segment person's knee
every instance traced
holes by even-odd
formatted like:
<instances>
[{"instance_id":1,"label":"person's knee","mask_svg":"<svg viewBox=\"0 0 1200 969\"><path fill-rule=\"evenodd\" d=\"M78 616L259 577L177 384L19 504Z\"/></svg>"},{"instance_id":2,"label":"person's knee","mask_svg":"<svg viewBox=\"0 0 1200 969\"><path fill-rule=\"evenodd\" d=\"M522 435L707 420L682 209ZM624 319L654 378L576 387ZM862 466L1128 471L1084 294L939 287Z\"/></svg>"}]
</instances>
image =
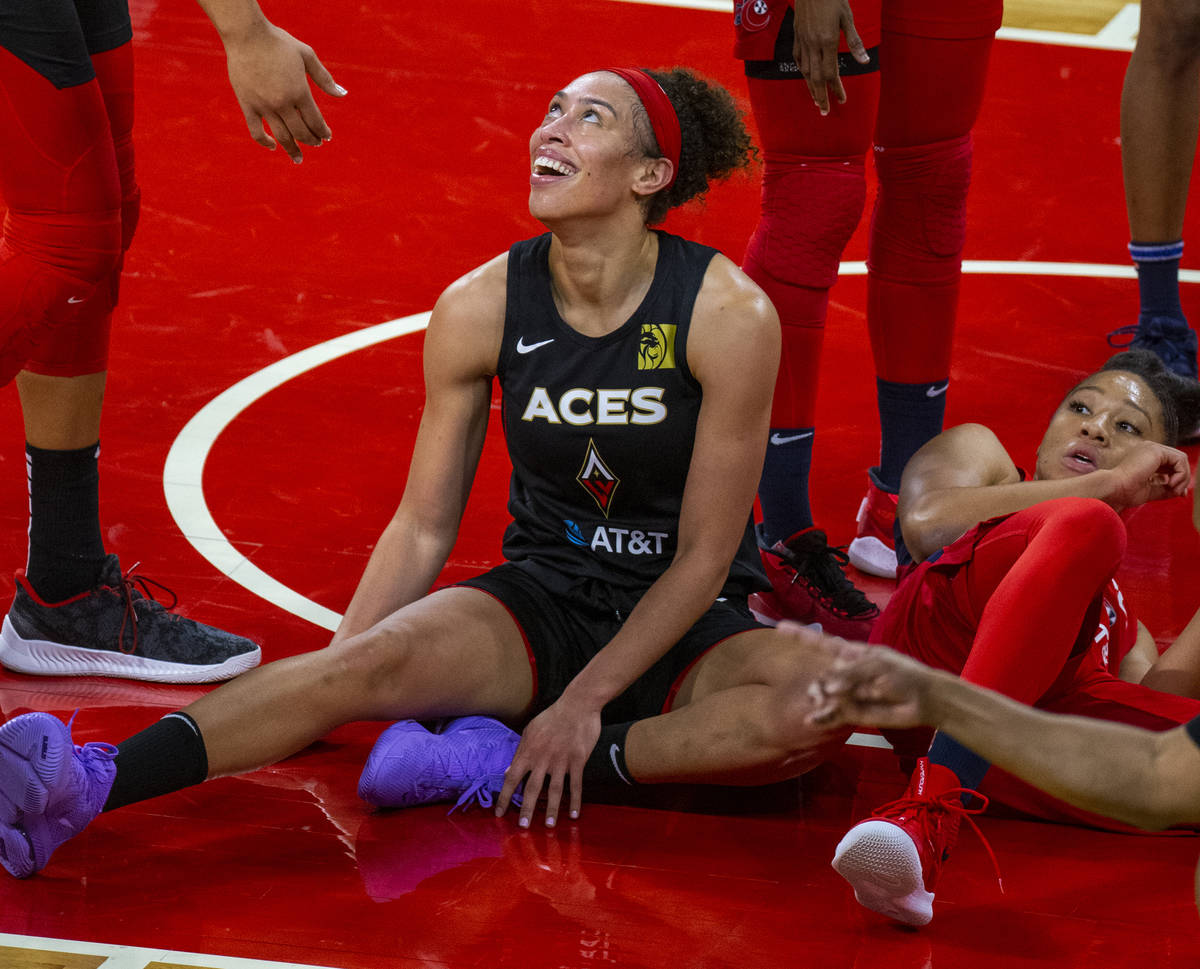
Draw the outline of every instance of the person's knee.
<instances>
[{"instance_id":1,"label":"person's knee","mask_svg":"<svg viewBox=\"0 0 1200 969\"><path fill-rule=\"evenodd\" d=\"M762 210L759 223L748 245L745 268L753 277L755 269L777 280L806 287L829 288L836 279L842 252L859 221L865 202L865 173L863 156L817 157L774 155L767 158L763 177Z\"/></svg>"},{"instance_id":2,"label":"person's knee","mask_svg":"<svg viewBox=\"0 0 1200 969\"><path fill-rule=\"evenodd\" d=\"M806 693L816 673L813 653L808 648L788 645L776 648L757 658L752 673L764 686L763 701L760 705L754 726L762 750L769 751L774 761L775 772L780 778L799 776L824 761L843 744L851 732L849 728L841 728L831 731L813 724L807 720L812 708Z\"/></svg>"},{"instance_id":3,"label":"person's knee","mask_svg":"<svg viewBox=\"0 0 1200 969\"><path fill-rule=\"evenodd\" d=\"M122 216L119 208L94 212L52 212L38 213L10 210L0 259L19 261L21 270L30 277L33 289L39 292L53 291L64 299L77 298L81 288L90 290L101 284L108 284L114 271L118 268L123 253Z\"/></svg>"},{"instance_id":4,"label":"person's knee","mask_svg":"<svg viewBox=\"0 0 1200 969\"><path fill-rule=\"evenodd\" d=\"M380 695L394 695L397 682L403 682L406 670L413 661L415 636L410 624L399 618L393 616L388 622L380 624L358 635L341 641L326 648L326 659L321 672L322 684L317 688L334 692L351 691L364 698Z\"/></svg>"},{"instance_id":5,"label":"person's knee","mask_svg":"<svg viewBox=\"0 0 1200 969\"><path fill-rule=\"evenodd\" d=\"M1044 502L1028 510L1036 523L1034 532L1039 542L1053 548L1056 555L1073 559L1082 567L1094 566L1102 572L1111 571L1124 555L1127 541L1126 527L1119 514L1106 503L1095 498L1067 497Z\"/></svg>"},{"instance_id":6,"label":"person's knee","mask_svg":"<svg viewBox=\"0 0 1200 969\"><path fill-rule=\"evenodd\" d=\"M879 194L873 217L868 263L873 274L910 283L939 283L958 278L966 232L966 203L971 177L972 143L970 133L928 145L897 148L877 146L874 159L879 179Z\"/></svg>"}]
</instances>

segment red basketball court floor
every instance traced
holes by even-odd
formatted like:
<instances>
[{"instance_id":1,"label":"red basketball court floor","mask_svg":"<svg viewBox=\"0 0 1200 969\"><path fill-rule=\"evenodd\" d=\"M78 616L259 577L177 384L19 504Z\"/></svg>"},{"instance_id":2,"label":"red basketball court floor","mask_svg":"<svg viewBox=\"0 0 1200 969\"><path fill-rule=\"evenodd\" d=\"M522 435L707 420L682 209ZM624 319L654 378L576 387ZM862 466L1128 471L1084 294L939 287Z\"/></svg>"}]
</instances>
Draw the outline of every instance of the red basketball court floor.
<instances>
[{"instance_id":1,"label":"red basketball court floor","mask_svg":"<svg viewBox=\"0 0 1200 969\"><path fill-rule=\"evenodd\" d=\"M598 0L337 5L277 1L266 6L275 20L314 45L350 96L322 104L336 136L297 168L249 141L228 89L218 42L194 4L135 0L143 219L123 287L103 437L103 515L109 547L176 590L189 614L262 639L267 660L322 646L400 493L420 404L420 318L448 281L539 228L527 217L527 137L551 93L572 77L602 65L687 63L743 92L727 12ZM857 745L803 781L762 790L657 789L636 803L587 805L579 823L524 832L481 811L447 818L443 807L374 814L355 798L356 778L378 725L351 725L278 767L172 795L102 817L29 882L0 881L0 966L247 966L256 960L336 967L812 967L883 969L1053 967L1194 969L1200 958L1191 876L1198 849L1193 837L1125 836L996 816L981 820L1004 874L1002 894L981 844L965 833L939 887L933 924L914 933L861 910L827 863L845 827L901 785L889 752ZM1125 52L1007 39L998 42L977 143L968 258L947 420L987 419L1028 460L1061 390L1107 355L1104 333L1133 319L1136 292L1128 267L1116 121ZM835 290L821 391L813 500L834 541L847 541L878 441L863 315L864 281L852 264ZM1126 588L1153 633L1169 642L1200 602L1200 547L1184 501L1136 514ZM0 674L0 712L78 712L76 739L119 739L199 695L199 690L96 680L40 679ZM497 422L447 579L493 563L504 518L506 468ZM8 571L24 563L26 508L19 414L11 390L0 405L0 535ZM747 177L669 224L739 257L756 215L757 184ZM870 581L871 595L885 601L889 584ZM846 257L865 254L861 231Z\"/></svg>"}]
</instances>

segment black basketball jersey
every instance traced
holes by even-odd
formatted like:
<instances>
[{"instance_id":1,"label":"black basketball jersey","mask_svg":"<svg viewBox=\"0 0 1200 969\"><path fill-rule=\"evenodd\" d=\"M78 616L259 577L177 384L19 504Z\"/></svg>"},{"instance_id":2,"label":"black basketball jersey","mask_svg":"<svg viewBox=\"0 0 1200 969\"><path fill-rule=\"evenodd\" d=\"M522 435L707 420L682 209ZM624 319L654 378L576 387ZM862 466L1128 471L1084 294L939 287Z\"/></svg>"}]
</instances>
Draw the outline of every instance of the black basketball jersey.
<instances>
[{"instance_id":1,"label":"black basketball jersey","mask_svg":"<svg viewBox=\"0 0 1200 969\"><path fill-rule=\"evenodd\" d=\"M585 594L597 584L640 595L667 567L676 551L680 506L692 451L702 391L687 365L688 336L695 299L715 250L658 231L659 248L654 279L640 306L620 328L599 338L588 337L571 328L558 313L552 297L548 261L550 234L514 244L508 256L506 317L497 373L502 392L502 418L513 468L508 506L513 520L504 535L503 555L554 590ZM742 596L764 585L750 519L723 593Z\"/></svg>"}]
</instances>

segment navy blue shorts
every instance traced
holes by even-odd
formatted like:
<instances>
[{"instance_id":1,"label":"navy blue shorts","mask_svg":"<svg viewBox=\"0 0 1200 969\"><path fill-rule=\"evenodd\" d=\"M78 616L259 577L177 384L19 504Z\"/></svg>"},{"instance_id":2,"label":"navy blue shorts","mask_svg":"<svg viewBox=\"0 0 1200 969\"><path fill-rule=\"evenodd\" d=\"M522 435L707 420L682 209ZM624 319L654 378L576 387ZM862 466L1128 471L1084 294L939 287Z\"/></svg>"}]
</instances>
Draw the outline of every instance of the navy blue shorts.
<instances>
[{"instance_id":1,"label":"navy blue shorts","mask_svg":"<svg viewBox=\"0 0 1200 969\"><path fill-rule=\"evenodd\" d=\"M0 45L32 68L60 89L87 83L95 77L90 55L114 49L131 40L132 32L128 0L0 0Z\"/></svg>"},{"instance_id":2,"label":"navy blue shorts","mask_svg":"<svg viewBox=\"0 0 1200 969\"><path fill-rule=\"evenodd\" d=\"M505 606L522 631L530 657L534 678L533 714L542 711L558 699L574 677L616 635L638 598L617 590L589 594L587 598L565 596L551 591L515 564L507 563L457 584L486 592ZM744 599L724 598L716 601L669 651L602 711L603 723L626 723L668 711L681 682L694 663L714 646L733 635L765 627L753 618Z\"/></svg>"}]
</instances>

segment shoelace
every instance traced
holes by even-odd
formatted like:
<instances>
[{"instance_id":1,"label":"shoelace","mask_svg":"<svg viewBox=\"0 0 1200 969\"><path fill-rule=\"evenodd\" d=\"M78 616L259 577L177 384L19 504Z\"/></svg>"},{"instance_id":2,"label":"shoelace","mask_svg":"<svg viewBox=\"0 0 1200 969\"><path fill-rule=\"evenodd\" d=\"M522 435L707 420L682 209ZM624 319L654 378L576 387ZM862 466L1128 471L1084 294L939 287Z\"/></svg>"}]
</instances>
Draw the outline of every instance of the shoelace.
<instances>
[{"instance_id":1,"label":"shoelace","mask_svg":"<svg viewBox=\"0 0 1200 969\"><path fill-rule=\"evenodd\" d=\"M972 817L985 811L989 803L987 796L968 788L956 787L932 796L906 796L884 804L871 817L886 819L910 814L916 809L946 815L958 815L969 824L983 845L991 862L1000 891L1004 895L1004 888L998 862L990 843ZM963 804L962 796L969 796L979 802L971 805ZM942 859L937 859L939 866Z\"/></svg>"},{"instance_id":2,"label":"shoelace","mask_svg":"<svg viewBox=\"0 0 1200 969\"><path fill-rule=\"evenodd\" d=\"M1180 366L1189 367L1190 361L1186 345L1181 347L1181 340L1186 340L1186 327L1183 333L1177 332L1183 324L1179 321L1168 317L1149 317L1136 323L1116 328L1108 333L1107 342L1111 348L1124 349L1134 345L1150 350L1160 357L1169 369L1176 370Z\"/></svg>"},{"instance_id":3,"label":"shoelace","mask_svg":"<svg viewBox=\"0 0 1200 969\"><path fill-rule=\"evenodd\" d=\"M850 563L846 546L833 546L826 544L823 549L818 549L803 558L793 550L787 547L781 552L773 548L762 549L768 554L773 555L793 571L791 583L799 581L803 573L819 594L831 604L843 609L850 615L866 617L877 613L878 609L846 576L842 570Z\"/></svg>"},{"instance_id":4,"label":"shoelace","mask_svg":"<svg viewBox=\"0 0 1200 969\"><path fill-rule=\"evenodd\" d=\"M133 573L140 564L140 560L123 573L118 591L124 603L124 612L118 638L118 646L121 652L128 654L136 653L138 642L138 622L134 605L135 595L140 599L148 599L168 611L172 610L178 602L176 594L168 587L146 576ZM171 596L170 605L165 605L157 600L150 587L151 585ZM132 622L132 636L129 648L125 645L125 629Z\"/></svg>"},{"instance_id":5,"label":"shoelace","mask_svg":"<svg viewBox=\"0 0 1200 969\"><path fill-rule=\"evenodd\" d=\"M477 803L484 808L490 808L503 785L505 775L501 773L480 776L467 788L447 814L452 814L461 807L466 811L470 808L472 802ZM512 804L519 807L523 804L522 785L514 792L511 799Z\"/></svg>"}]
</instances>

